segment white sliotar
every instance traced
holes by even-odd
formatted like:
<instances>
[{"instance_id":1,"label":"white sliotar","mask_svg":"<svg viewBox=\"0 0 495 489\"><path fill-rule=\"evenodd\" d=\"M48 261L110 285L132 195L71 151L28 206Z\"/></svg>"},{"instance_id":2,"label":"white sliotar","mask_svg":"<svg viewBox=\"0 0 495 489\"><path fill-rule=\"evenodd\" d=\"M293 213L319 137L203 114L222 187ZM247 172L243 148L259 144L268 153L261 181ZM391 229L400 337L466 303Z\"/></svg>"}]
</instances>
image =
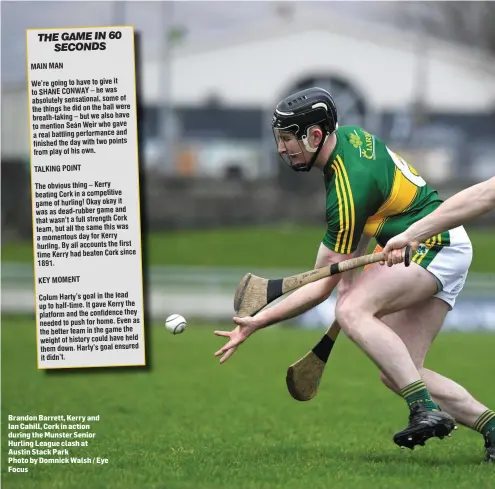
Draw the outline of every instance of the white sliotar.
<instances>
[{"instance_id":1,"label":"white sliotar","mask_svg":"<svg viewBox=\"0 0 495 489\"><path fill-rule=\"evenodd\" d=\"M172 314L165 320L165 325L168 331L173 334L179 334L183 332L186 328L187 322L184 317L178 314Z\"/></svg>"}]
</instances>

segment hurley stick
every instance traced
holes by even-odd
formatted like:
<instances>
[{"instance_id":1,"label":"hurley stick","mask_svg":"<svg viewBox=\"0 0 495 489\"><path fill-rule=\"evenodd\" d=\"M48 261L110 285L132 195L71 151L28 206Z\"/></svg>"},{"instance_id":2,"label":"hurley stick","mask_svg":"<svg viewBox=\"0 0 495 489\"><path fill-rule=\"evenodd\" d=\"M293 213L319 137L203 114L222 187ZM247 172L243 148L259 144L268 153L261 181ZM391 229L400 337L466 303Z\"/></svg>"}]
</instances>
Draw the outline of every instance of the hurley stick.
<instances>
[{"instance_id":1,"label":"hurley stick","mask_svg":"<svg viewBox=\"0 0 495 489\"><path fill-rule=\"evenodd\" d=\"M340 326L335 320L318 344L304 356L288 367L286 378L286 382L290 395L295 399L301 401L307 401L312 399L317 393L318 389L324 370L327 361L340 331Z\"/></svg>"},{"instance_id":2,"label":"hurley stick","mask_svg":"<svg viewBox=\"0 0 495 489\"><path fill-rule=\"evenodd\" d=\"M383 252L379 252L345 260L324 267L281 279L267 279L248 273L241 280L236 290L234 300L234 309L239 317L251 316L257 313L264 307L283 295L306 284L350 270L385 260L385 256ZM411 259L411 249L408 245L403 251L403 257L406 266L409 266Z\"/></svg>"}]
</instances>

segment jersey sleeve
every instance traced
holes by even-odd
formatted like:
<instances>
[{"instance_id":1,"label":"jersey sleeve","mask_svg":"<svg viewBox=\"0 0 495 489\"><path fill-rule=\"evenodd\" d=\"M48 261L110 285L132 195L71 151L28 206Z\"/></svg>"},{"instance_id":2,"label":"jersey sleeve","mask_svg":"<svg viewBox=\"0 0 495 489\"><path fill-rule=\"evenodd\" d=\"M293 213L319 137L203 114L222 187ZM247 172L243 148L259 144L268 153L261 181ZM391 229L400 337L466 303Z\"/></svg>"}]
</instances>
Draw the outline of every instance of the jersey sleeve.
<instances>
[{"instance_id":1,"label":"jersey sleeve","mask_svg":"<svg viewBox=\"0 0 495 489\"><path fill-rule=\"evenodd\" d=\"M354 171L350 171L345 165L341 157L337 157L332 165L334 175L327 190L326 216L327 220L327 230L322 241L325 246L336 253L349 254L354 252L359 242L368 218L376 213L382 202L381 192L370 170L359 165Z\"/></svg>"}]
</instances>

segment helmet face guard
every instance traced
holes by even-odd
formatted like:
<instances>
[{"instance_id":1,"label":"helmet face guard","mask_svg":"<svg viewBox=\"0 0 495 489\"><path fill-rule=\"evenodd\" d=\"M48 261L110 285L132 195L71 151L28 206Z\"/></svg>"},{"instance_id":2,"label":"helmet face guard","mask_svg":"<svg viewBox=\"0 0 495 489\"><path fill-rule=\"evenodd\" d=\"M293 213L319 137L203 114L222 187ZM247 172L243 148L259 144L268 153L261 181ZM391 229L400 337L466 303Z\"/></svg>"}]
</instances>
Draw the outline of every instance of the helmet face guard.
<instances>
[{"instance_id":1,"label":"helmet face guard","mask_svg":"<svg viewBox=\"0 0 495 489\"><path fill-rule=\"evenodd\" d=\"M338 127L336 109L333 100L327 91L317 88L311 88L288 97L278 104L272 119L272 128L279 155L286 164L296 171L310 171L314 164L326 140ZM317 148L312 148L308 141L310 129L315 126L319 126L323 133L323 137ZM281 151L281 146L286 149Z\"/></svg>"}]
</instances>

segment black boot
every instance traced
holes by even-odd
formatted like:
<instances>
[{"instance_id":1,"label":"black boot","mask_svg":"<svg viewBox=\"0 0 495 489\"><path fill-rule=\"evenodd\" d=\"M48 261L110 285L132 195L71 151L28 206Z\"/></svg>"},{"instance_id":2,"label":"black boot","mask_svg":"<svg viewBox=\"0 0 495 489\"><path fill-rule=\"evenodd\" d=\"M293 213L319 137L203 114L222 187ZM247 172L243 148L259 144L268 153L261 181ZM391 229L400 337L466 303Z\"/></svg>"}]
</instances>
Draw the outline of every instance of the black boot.
<instances>
[{"instance_id":1,"label":"black boot","mask_svg":"<svg viewBox=\"0 0 495 489\"><path fill-rule=\"evenodd\" d=\"M430 411L425 408L422 403L419 402L412 405L409 417L409 425L404 429L395 434L393 439L395 443L402 448L406 447L412 449L417 445L424 445L426 440L433 437L437 437L442 439L446 436L449 436L452 431L457 428L454 418L448 414L442 411Z\"/></svg>"},{"instance_id":2,"label":"black boot","mask_svg":"<svg viewBox=\"0 0 495 489\"><path fill-rule=\"evenodd\" d=\"M487 433L485 437L485 450L486 456L485 460L488 462L492 462L495 463L495 442L492 441L494 437L489 437L489 436L494 430L493 429Z\"/></svg>"}]
</instances>

